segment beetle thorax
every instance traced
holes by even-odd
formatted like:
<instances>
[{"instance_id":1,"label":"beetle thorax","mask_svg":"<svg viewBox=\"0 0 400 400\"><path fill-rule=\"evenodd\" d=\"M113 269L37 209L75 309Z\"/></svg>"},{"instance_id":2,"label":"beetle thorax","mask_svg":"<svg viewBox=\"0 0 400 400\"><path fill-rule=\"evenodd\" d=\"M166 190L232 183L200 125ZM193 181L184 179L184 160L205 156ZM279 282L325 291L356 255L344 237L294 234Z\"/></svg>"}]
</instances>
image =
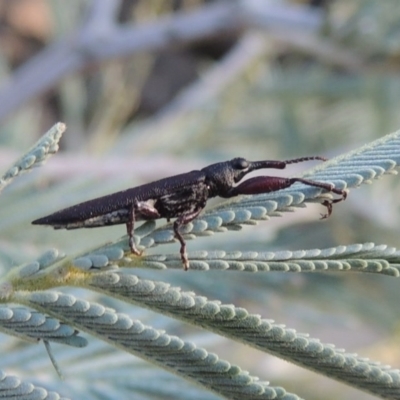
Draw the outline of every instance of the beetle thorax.
<instances>
[{"instance_id":1,"label":"beetle thorax","mask_svg":"<svg viewBox=\"0 0 400 400\"><path fill-rule=\"evenodd\" d=\"M233 187L235 183L234 178L234 173L227 163L219 163L208 167L206 171L204 171L206 174L206 181L210 188L209 193L209 197L221 196L222 197Z\"/></svg>"}]
</instances>

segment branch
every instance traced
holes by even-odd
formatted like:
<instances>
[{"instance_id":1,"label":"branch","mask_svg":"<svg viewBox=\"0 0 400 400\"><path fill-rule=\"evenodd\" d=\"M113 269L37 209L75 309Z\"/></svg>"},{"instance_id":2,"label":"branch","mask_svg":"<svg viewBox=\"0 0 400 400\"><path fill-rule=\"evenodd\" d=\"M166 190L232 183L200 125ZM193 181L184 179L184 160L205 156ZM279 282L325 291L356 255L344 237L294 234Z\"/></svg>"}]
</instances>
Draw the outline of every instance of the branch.
<instances>
[{"instance_id":1,"label":"branch","mask_svg":"<svg viewBox=\"0 0 400 400\"><path fill-rule=\"evenodd\" d=\"M21 381L21 379L15 376L9 375L0 370L0 398L6 399L21 400L31 399L44 400L69 400L68 398L61 396L56 392L51 392L42 387L39 387L25 381Z\"/></svg>"},{"instance_id":2,"label":"branch","mask_svg":"<svg viewBox=\"0 0 400 400\"><path fill-rule=\"evenodd\" d=\"M294 394L286 392L282 387L272 387L266 382L258 381L258 377L253 377L239 367L218 358L215 354L209 353L204 348L197 348L193 343L184 341L177 337L144 325L139 321L133 320L127 315L118 313L101 305L76 298L71 295L53 292L39 292L16 292L13 297L13 301L36 308L51 315L60 317L64 320L97 337L111 344L187 379L205 388L210 389L226 398L239 400L245 398L249 400L275 399L280 400L296 400L300 398Z\"/></svg>"},{"instance_id":3,"label":"branch","mask_svg":"<svg viewBox=\"0 0 400 400\"><path fill-rule=\"evenodd\" d=\"M95 29L89 29L85 26L71 36L52 43L18 69L3 86L0 90L0 121L24 103L55 86L65 76L80 71L89 65L135 54L144 51L148 52L155 51L178 45L182 45L222 33L227 30L239 30L243 27L239 20L239 16L234 5L216 4L204 8L199 11L191 13L180 13L134 27L113 25L111 28L107 23L107 30ZM90 26L96 26L91 17L87 19Z\"/></svg>"},{"instance_id":4,"label":"branch","mask_svg":"<svg viewBox=\"0 0 400 400\"><path fill-rule=\"evenodd\" d=\"M61 123L57 123L44 135L40 139L32 148L25 153L23 157L14 163L0 178L0 192L17 176L24 172L28 172L33 168L42 165L47 159L49 157L58 151L58 144L66 128L65 124Z\"/></svg>"},{"instance_id":5,"label":"branch","mask_svg":"<svg viewBox=\"0 0 400 400\"><path fill-rule=\"evenodd\" d=\"M95 63L104 62L112 59L130 56L140 52L152 52L185 45L223 34L237 34L247 29L260 28L267 31L275 39L314 55L332 63L352 70L359 69L362 63L358 57L328 41L319 39L317 34L322 22L321 14L306 7L293 6L289 4L274 5L269 2L246 1L224 2L204 6L199 10L188 13L178 13L133 27L117 25L115 21L115 6L107 1L104 9L93 6L85 24L79 31L71 36L52 43L18 69L0 89L0 121L29 101L53 87L66 76L78 72ZM107 11L112 15L109 19L105 14Z\"/></svg>"}]
</instances>

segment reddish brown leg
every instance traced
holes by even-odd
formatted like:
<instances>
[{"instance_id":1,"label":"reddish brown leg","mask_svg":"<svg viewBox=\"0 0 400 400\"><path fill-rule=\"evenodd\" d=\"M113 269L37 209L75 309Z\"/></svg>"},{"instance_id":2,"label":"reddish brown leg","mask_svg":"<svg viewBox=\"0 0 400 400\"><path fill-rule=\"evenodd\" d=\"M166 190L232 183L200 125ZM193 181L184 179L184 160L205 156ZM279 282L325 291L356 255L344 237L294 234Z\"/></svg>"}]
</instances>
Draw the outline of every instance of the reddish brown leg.
<instances>
[{"instance_id":1,"label":"reddish brown leg","mask_svg":"<svg viewBox=\"0 0 400 400\"><path fill-rule=\"evenodd\" d=\"M332 201L332 203L337 203L337 202L345 200L347 197L347 192L344 190L335 188L333 184L322 182L315 181L301 178L289 178L289 181L291 181L290 185L296 182L300 182L310 186L318 187L324 189L328 191L342 196L342 198L338 199Z\"/></svg>"},{"instance_id":2,"label":"reddish brown leg","mask_svg":"<svg viewBox=\"0 0 400 400\"><path fill-rule=\"evenodd\" d=\"M202 210L202 208L189 214L186 214L181 216L176 220L175 221L173 225L173 229L175 234L176 239L177 238L181 245L180 252L182 262L184 270L187 271L189 268L189 261L187 256L186 247L186 243L183 237L179 231L179 228L183 225L187 224L193 220L199 215Z\"/></svg>"},{"instance_id":3,"label":"reddish brown leg","mask_svg":"<svg viewBox=\"0 0 400 400\"><path fill-rule=\"evenodd\" d=\"M333 204L343 201L347 198L347 193L345 190L337 189L332 184L320 182L311 181L306 179L298 178L291 178L296 180L297 182L301 182L307 185L312 186L319 187L324 189L328 191L342 196L341 198L329 200L324 200L321 204L327 208L327 214L321 214L321 219L326 219L332 214Z\"/></svg>"},{"instance_id":4,"label":"reddish brown leg","mask_svg":"<svg viewBox=\"0 0 400 400\"><path fill-rule=\"evenodd\" d=\"M142 254L142 252L136 249L134 241L134 233L135 213L135 207L133 204L129 211L129 219L127 223L126 224L127 232L129 240L129 246L132 253L138 256Z\"/></svg>"},{"instance_id":5,"label":"reddish brown leg","mask_svg":"<svg viewBox=\"0 0 400 400\"><path fill-rule=\"evenodd\" d=\"M129 211L129 219L126 224L128 237L129 237L129 246L132 253L136 255L141 255L142 251L137 250L135 246L134 239L134 233L135 213L139 213L143 216L148 217L148 219L156 219L161 217L157 210L152 206L145 202L141 202L135 201L130 210Z\"/></svg>"},{"instance_id":6,"label":"reddish brown leg","mask_svg":"<svg viewBox=\"0 0 400 400\"><path fill-rule=\"evenodd\" d=\"M329 217L332 214L333 204L340 202L346 199L347 193L342 198L330 200L324 200L321 204L327 208L327 214L321 214L321 218L319 219L325 219Z\"/></svg>"},{"instance_id":7,"label":"reddish brown leg","mask_svg":"<svg viewBox=\"0 0 400 400\"><path fill-rule=\"evenodd\" d=\"M232 188L226 197L233 197L242 194L247 194L245 195L268 193L280 190L289 187L295 183L299 182L309 186L316 187L326 190L328 192L340 195L341 198L330 200L326 200L322 203L327 209L327 214L323 215L322 218L326 218L332 214L332 205L341 201L345 200L347 196L347 191L335 188L333 184L315 181L302 178L287 178L268 176L259 176L246 180L236 187Z\"/></svg>"}]
</instances>

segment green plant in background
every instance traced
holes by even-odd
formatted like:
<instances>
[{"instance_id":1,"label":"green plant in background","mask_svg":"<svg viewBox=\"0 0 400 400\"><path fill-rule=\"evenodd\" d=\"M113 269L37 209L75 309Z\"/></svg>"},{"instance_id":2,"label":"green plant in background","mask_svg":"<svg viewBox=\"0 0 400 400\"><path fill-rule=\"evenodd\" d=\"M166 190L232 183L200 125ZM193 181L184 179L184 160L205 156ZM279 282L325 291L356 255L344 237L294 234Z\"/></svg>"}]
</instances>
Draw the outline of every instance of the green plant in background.
<instances>
[{"instance_id":1,"label":"green plant in background","mask_svg":"<svg viewBox=\"0 0 400 400\"><path fill-rule=\"evenodd\" d=\"M278 1L184 2L83 0L36 2L36 14L10 12L25 2L5 2L1 8L0 89L0 170L5 171L54 121L64 120L68 127L60 152L47 166L13 181L0 196L0 289L5 303L1 310L0 375L6 399L18 391L20 398L57 398L57 392L72 399L127 398L215 399L225 396L290 398L289 391L309 400L396 398L397 372L320 343L330 343L397 367L400 363L398 347L399 318L397 268L399 227L399 180L389 176L373 185L352 189L390 171L398 164L397 134L373 141L400 126L399 33L397 1ZM120 239L122 226L91 230L59 231L31 226L31 221L72 204L237 156L253 159L283 159L313 155L331 156L343 153L347 156L324 163L304 175L350 188L349 199L337 205L328 221L319 221L321 193L299 186L271 195L239 198L238 202L209 204L205 213L186 229L191 269L183 273L170 225L147 223L138 228L136 240L145 250L143 258L130 257L125 236ZM37 164L56 150L60 124L2 177L1 188L21 172ZM58 379L42 346L32 346L37 340L51 346L66 379ZM41 28L47 34L39 38L28 30ZM370 146L350 154L346 152L370 141ZM284 174L301 176L295 165ZM256 375L271 382L271 386L255 380ZM289 275L283 271L317 271ZM11 18L22 14L22 24ZM37 24L33 15L45 16Z\"/></svg>"},{"instance_id":2,"label":"green plant in background","mask_svg":"<svg viewBox=\"0 0 400 400\"><path fill-rule=\"evenodd\" d=\"M182 268L179 254L146 254L140 257L130 254L126 236L122 239L76 255L63 256L56 250L48 251L34 261L12 268L2 276L0 285L2 306L0 316L1 329L11 335L30 340L42 340L46 343L54 341L78 347L86 346L86 340L77 332L77 328L123 351L133 354L203 387L198 396L207 398L206 390L231 399L298 399L298 395L263 381L189 341L181 337L169 334L82 296L53 290L58 287L83 288L174 318L286 360L383 398L400 399L400 371L344 351L310 336L286 327L233 304L224 304L223 298L210 300L191 291L185 291L163 280L167 269ZM226 250L189 252L191 268L188 273L180 272L189 281L198 279L199 272L213 274L218 270L231 271L251 272L260 275L272 272L361 272L399 277L400 252L388 246L365 243L322 249L271 252L261 249L256 252L237 247L230 251ZM305 202L320 202L329 195L317 188L296 184L291 188L268 194L241 197L212 207L184 229L185 237L190 239L238 229L247 224L253 225L260 221L300 206ZM338 187L355 188L365 182L369 183L387 173L393 173L400 162L400 132L397 132L320 165L304 175L310 179L333 182ZM57 124L23 157L8 170L0 181L3 187L21 173L43 162L47 156L55 152L65 125ZM146 249L175 241L170 223L156 228L155 222L147 222L135 231L137 243ZM36 398L57 398L55 393L28 385L3 373L3 392L21 399L36 389ZM158 269L155 279L145 279L133 273L133 268ZM136 388L134 384L120 378L117 390L125 391ZM164 389L160 387L153 392L162 395ZM127 368L114 364L113 369ZM337 206L334 214L340 213ZM157 379L149 374L148 379ZM92 357L97 357L95 349Z\"/></svg>"}]
</instances>

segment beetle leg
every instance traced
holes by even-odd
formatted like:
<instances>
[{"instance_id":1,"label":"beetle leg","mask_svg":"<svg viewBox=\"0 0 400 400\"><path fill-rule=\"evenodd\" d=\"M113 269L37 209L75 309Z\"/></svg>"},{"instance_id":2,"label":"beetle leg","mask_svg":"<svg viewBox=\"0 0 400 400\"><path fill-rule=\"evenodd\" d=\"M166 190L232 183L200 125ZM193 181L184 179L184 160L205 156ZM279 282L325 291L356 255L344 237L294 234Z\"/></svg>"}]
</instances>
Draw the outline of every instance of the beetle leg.
<instances>
[{"instance_id":1,"label":"beetle leg","mask_svg":"<svg viewBox=\"0 0 400 400\"><path fill-rule=\"evenodd\" d=\"M183 265L185 271L187 271L189 267L189 262L187 256L186 247L186 243L184 239L178 230L181 225L183 225L183 222L181 222L179 217L174 223L173 226L175 236L179 241L181 245L180 252L181 258Z\"/></svg>"},{"instance_id":2,"label":"beetle leg","mask_svg":"<svg viewBox=\"0 0 400 400\"><path fill-rule=\"evenodd\" d=\"M176 237L181 245L180 252L181 258L185 272L189 269L189 261L187 256L186 247L186 243L183 237L179 231L179 228L195 219L200 213L202 211L203 207L187 214L182 215L176 219L173 225L173 229Z\"/></svg>"},{"instance_id":3,"label":"beetle leg","mask_svg":"<svg viewBox=\"0 0 400 400\"><path fill-rule=\"evenodd\" d=\"M333 184L324 182L320 182L301 178L290 178L267 176L259 176L247 180L230 190L227 197L232 197L243 194L247 195L267 193L277 191L289 187L295 183L299 182L309 186L317 187L325 190L331 193L337 194L341 196L340 198L331 200L326 200L322 203L328 210L327 214L322 216L322 218L327 218L332 212L332 205L346 199L348 193L344 190L335 188Z\"/></svg>"},{"instance_id":4,"label":"beetle leg","mask_svg":"<svg viewBox=\"0 0 400 400\"><path fill-rule=\"evenodd\" d=\"M160 218L159 212L152 206L146 202L140 202L135 199L134 203L129 210L128 222L126 224L129 241L129 246L132 253L136 255L141 255L142 251L137 250L135 246L134 239L134 233L135 213L139 213L146 217L151 219L155 219Z\"/></svg>"},{"instance_id":5,"label":"beetle leg","mask_svg":"<svg viewBox=\"0 0 400 400\"><path fill-rule=\"evenodd\" d=\"M132 253L138 256L142 254L142 252L136 249L134 239L134 233L135 213L135 205L132 205L129 210L128 221L126 224L127 232L129 240L129 247Z\"/></svg>"},{"instance_id":6,"label":"beetle leg","mask_svg":"<svg viewBox=\"0 0 400 400\"><path fill-rule=\"evenodd\" d=\"M347 191L345 190L335 188L333 184L324 182L320 182L312 181L307 179L299 178L291 178L292 181L296 182L300 182L307 185L321 188L326 190L329 192L337 194L341 196L340 198L328 200L324 200L321 204L327 208L327 214L321 214L321 219L326 219L332 214L333 204L343 201L347 198Z\"/></svg>"},{"instance_id":7,"label":"beetle leg","mask_svg":"<svg viewBox=\"0 0 400 400\"><path fill-rule=\"evenodd\" d=\"M346 199L347 193L342 198L329 200L324 200L321 204L327 208L327 214L321 214L321 218L319 219L325 219L329 217L332 214L333 204L337 203Z\"/></svg>"},{"instance_id":8,"label":"beetle leg","mask_svg":"<svg viewBox=\"0 0 400 400\"><path fill-rule=\"evenodd\" d=\"M331 183L321 182L300 178L288 178L291 182L289 186L296 182L300 182L306 185L311 186L318 187L339 195L342 196L341 198L332 200L331 203L336 203L345 200L347 197L347 191L342 189L338 189Z\"/></svg>"}]
</instances>

